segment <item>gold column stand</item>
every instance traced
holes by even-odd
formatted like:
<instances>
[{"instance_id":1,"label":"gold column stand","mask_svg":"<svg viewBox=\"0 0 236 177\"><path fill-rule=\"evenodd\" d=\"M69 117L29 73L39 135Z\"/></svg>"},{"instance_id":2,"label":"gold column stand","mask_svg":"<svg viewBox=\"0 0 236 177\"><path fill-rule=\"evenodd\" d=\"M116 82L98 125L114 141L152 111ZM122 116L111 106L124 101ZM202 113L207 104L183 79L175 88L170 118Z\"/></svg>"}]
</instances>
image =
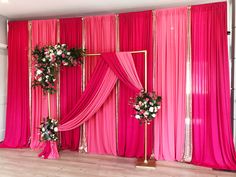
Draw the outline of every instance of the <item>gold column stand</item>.
<instances>
[{"instance_id":1,"label":"gold column stand","mask_svg":"<svg viewBox=\"0 0 236 177\"><path fill-rule=\"evenodd\" d=\"M148 123L149 122L145 121L145 128L144 133L145 133L144 152L145 150L144 154L144 158L138 159L136 163L136 168L142 168L155 169L156 167L156 163L155 159L149 159L148 161L147 156L147 129Z\"/></svg>"}]
</instances>

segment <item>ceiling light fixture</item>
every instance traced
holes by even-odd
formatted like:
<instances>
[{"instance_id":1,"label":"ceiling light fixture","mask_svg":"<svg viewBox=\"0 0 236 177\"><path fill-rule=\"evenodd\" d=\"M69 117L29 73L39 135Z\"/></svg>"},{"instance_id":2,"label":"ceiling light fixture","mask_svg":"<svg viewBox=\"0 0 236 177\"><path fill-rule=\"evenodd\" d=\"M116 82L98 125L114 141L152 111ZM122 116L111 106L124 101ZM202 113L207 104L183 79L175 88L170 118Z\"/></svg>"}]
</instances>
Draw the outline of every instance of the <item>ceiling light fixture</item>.
<instances>
[{"instance_id":1,"label":"ceiling light fixture","mask_svg":"<svg viewBox=\"0 0 236 177\"><path fill-rule=\"evenodd\" d=\"M9 3L9 0L1 0L1 3Z\"/></svg>"}]
</instances>

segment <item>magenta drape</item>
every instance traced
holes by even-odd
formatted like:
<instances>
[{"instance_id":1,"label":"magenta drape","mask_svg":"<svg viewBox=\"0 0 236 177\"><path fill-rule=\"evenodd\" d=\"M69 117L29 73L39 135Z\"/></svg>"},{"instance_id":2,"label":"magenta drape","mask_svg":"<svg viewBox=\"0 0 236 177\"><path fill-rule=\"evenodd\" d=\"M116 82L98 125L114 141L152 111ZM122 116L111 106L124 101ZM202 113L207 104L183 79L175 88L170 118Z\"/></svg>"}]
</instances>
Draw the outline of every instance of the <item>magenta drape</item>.
<instances>
[{"instance_id":1,"label":"magenta drape","mask_svg":"<svg viewBox=\"0 0 236 177\"><path fill-rule=\"evenodd\" d=\"M206 166L219 169L236 170L236 155L233 143L232 132L230 122L230 92L229 69L227 49L227 6L226 1L222 3L219 3L195 6L192 6L191 11L191 16L192 32L191 30L192 40L192 105L193 127L193 152L192 163L199 165Z\"/></svg>"},{"instance_id":2,"label":"magenta drape","mask_svg":"<svg viewBox=\"0 0 236 177\"><path fill-rule=\"evenodd\" d=\"M46 159L58 159L59 157L58 149L57 146L57 142L53 141L47 141L46 140L45 145L42 151L42 152L39 153L38 156L39 157Z\"/></svg>"},{"instance_id":3,"label":"magenta drape","mask_svg":"<svg viewBox=\"0 0 236 177\"><path fill-rule=\"evenodd\" d=\"M37 87L38 88L32 88L32 118L31 131L32 129L31 136L31 142L30 147L34 149L37 149L42 147L42 143L39 142L39 126L41 121L43 117L47 117L48 115L48 106L47 95L44 95L41 88ZM54 18L53 20L36 20L32 21L32 50L34 49L36 45L42 46L47 45L52 45L56 44L57 40L57 22ZM55 120L57 117L57 113L56 104L57 102L56 98L56 94L52 95L51 96L51 115ZM34 62L32 62L32 80L34 76L35 67L34 69Z\"/></svg>"},{"instance_id":4,"label":"magenta drape","mask_svg":"<svg viewBox=\"0 0 236 177\"><path fill-rule=\"evenodd\" d=\"M152 11L141 12L127 13L119 14L119 36L120 50L122 51L147 50L148 80L148 90L152 92L153 78L153 68L152 45L153 41L152 36ZM128 89L125 85L121 83L120 86L119 100L119 104L118 135L118 153L120 156L135 157L143 157L144 153L144 126L141 126L137 120L131 116L134 113L132 109L129 104L130 97L135 97L135 93ZM144 86L144 53L140 54L134 54L133 56L137 71L140 79ZM153 122L148 127L148 155L152 154L153 140Z\"/></svg>"},{"instance_id":5,"label":"magenta drape","mask_svg":"<svg viewBox=\"0 0 236 177\"><path fill-rule=\"evenodd\" d=\"M86 128L88 148L88 152L92 153L103 154L111 154L116 155L116 121L115 117L116 113L116 93L114 88L104 104L96 114L90 120L86 122ZM85 46L87 53L91 53L114 52L116 49L116 19L115 15L107 15L105 16L93 16L84 18L85 40ZM94 57L86 57L85 68L85 74L86 84L90 79L91 75L97 63L100 58Z\"/></svg>"},{"instance_id":6,"label":"magenta drape","mask_svg":"<svg viewBox=\"0 0 236 177\"><path fill-rule=\"evenodd\" d=\"M79 64L78 66L72 67L62 67L60 71L60 111L61 117L60 115L60 120L63 120L65 115L73 108L76 103L76 101L80 98L82 91L82 72L81 67ZM60 43L64 43L67 44L68 48L72 48L75 47L80 48L82 45L82 18L68 18L66 19L60 19ZM70 131L62 132L61 135L61 148L63 149L78 150L80 137L80 130L78 127L77 129Z\"/></svg>"},{"instance_id":7,"label":"magenta drape","mask_svg":"<svg viewBox=\"0 0 236 177\"><path fill-rule=\"evenodd\" d=\"M29 86L28 63L28 21L20 21L18 22L9 22L8 43L8 76L7 99L6 122L6 129L4 142L0 146L0 147L23 148L29 146L30 128L29 105Z\"/></svg>"},{"instance_id":8,"label":"magenta drape","mask_svg":"<svg viewBox=\"0 0 236 177\"><path fill-rule=\"evenodd\" d=\"M121 81L129 86L128 88L133 90L137 92L143 88L136 72L136 71L132 56L130 53L122 52L124 53L106 53L102 54L101 59L98 63L91 78L89 83L87 84L86 88L81 97L77 102L76 106L73 109L65 118L64 121L61 121L61 125L59 127L59 131L64 131L71 130L79 126L93 116L105 102L114 87L117 80L120 79Z\"/></svg>"},{"instance_id":9,"label":"magenta drape","mask_svg":"<svg viewBox=\"0 0 236 177\"><path fill-rule=\"evenodd\" d=\"M186 72L187 50L187 7L181 7L183 8L164 9L155 11L156 19L156 32L157 60L155 61L157 68L155 80L154 89L157 93L157 94L162 96L162 103L160 112L155 120L154 129L154 153L156 159L173 160L181 161L184 150L185 116L186 118Z\"/></svg>"}]
</instances>

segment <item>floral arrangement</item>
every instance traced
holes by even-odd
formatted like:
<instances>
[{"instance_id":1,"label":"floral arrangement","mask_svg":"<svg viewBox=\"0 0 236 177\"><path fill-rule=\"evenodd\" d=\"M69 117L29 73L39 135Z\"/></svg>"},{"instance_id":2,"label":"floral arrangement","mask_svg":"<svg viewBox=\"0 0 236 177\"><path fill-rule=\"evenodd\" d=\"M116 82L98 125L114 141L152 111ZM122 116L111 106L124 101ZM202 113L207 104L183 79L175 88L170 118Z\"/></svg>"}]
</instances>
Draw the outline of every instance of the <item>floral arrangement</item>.
<instances>
[{"instance_id":1,"label":"floral arrangement","mask_svg":"<svg viewBox=\"0 0 236 177\"><path fill-rule=\"evenodd\" d=\"M45 93L50 92L48 93L52 94L56 92L55 87L55 83L57 78L57 74L61 66L75 66L82 63L82 57L85 56L85 50L80 48L81 49L76 49L74 48L68 49L66 44L61 44L59 43L54 46L50 45L39 48L41 47L36 46L33 52L33 56L35 64L35 76L32 85L32 87L41 86L44 92Z\"/></svg>"},{"instance_id":2,"label":"floral arrangement","mask_svg":"<svg viewBox=\"0 0 236 177\"><path fill-rule=\"evenodd\" d=\"M135 115L134 117L139 120L140 120L141 123L147 121L148 123L155 118L157 113L160 108L161 102L161 97L156 95L155 92L149 93L142 90L135 98L131 98L133 108L135 111Z\"/></svg>"},{"instance_id":3,"label":"floral arrangement","mask_svg":"<svg viewBox=\"0 0 236 177\"><path fill-rule=\"evenodd\" d=\"M48 141L57 141L58 139L58 121L50 118L48 117L43 119L44 121L40 124L40 128L41 140Z\"/></svg>"}]
</instances>

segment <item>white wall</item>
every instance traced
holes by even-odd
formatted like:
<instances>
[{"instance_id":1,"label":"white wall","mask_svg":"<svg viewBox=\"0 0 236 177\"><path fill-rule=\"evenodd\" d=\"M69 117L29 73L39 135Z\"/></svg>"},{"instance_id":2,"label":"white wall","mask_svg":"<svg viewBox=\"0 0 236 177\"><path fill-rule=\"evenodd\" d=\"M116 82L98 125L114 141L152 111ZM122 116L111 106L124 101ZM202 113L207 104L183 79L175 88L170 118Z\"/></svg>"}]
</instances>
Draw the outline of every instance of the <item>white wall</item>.
<instances>
[{"instance_id":1,"label":"white wall","mask_svg":"<svg viewBox=\"0 0 236 177\"><path fill-rule=\"evenodd\" d=\"M7 48L6 48L3 46L7 44L7 20L5 17L1 16L0 17L0 141L4 140L5 130L6 104L6 93L7 75Z\"/></svg>"}]
</instances>

